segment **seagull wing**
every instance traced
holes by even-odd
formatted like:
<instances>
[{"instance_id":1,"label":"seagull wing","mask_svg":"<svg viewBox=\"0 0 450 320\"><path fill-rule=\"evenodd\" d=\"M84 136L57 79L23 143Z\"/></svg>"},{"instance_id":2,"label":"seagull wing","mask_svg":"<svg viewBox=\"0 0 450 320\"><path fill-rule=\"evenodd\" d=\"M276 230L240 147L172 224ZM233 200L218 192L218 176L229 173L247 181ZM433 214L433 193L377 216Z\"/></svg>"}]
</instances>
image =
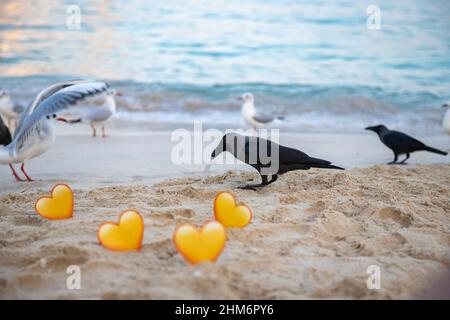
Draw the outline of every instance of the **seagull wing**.
<instances>
[{"instance_id":1,"label":"seagull wing","mask_svg":"<svg viewBox=\"0 0 450 320\"><path fill-rule=\"evenodd\" d=\"M256 112L252 117L256 122L263 123L269 123L273 121L274 121L275 117L273 115Z\"/></svg>"},{"instance_id":2,"label":"seagull wing","mask_svg":"<svg viewBox=\"0 0 450 320\"><path fill-rule=\"evenodd\" d=\"M74 105L78 102L86 98L91 97L106 91L109 86L107 83L98 81L87 81L78 80L74 81L70 81L54 85L47 88L40 92L33 102L29 105L22 115L14 137L15 149L16 153L21 147L32 131L34 126L45 116L50 115L57 114Z\"/></svg>"}]
</instances>

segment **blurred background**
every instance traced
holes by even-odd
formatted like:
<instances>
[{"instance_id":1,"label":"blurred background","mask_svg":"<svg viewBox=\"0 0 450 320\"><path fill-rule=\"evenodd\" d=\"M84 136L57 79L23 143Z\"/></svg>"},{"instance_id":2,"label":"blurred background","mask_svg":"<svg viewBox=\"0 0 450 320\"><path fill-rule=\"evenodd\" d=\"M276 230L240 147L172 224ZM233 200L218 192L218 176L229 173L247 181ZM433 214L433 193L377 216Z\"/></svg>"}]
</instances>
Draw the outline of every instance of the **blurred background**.
<instances>
[{"instance_id":1,"label":"blurred background","mask_svg":"<svg viewBox=\"0 0 450 320\"><path fill-rule=\"evenodd\" d=\"M429 134L441 133L442 103L450 99L450 0L364 1L251 0L145 1L101 0L97 1L27 0L18 1L2 0L0 4L0 89L9 90L15 99L25 104L41 89L52 82L83 77L107 80L126 95L118 99L119 118L152 124L159 123L182 125L198 119L210 124L236 127L236 123L241 123L240 106L235 97L247 91L255 93L257 106L262 110L285 114L288 120L282 125L285 130L324 132L358 132L368 125L381 123L410 132L421 130ZM367 27L367 8L373 3L380 7L381 29L373 31ZM80 29L66 26L73 17L72 4L80 8Z\"/></svg>"}]
</instances>

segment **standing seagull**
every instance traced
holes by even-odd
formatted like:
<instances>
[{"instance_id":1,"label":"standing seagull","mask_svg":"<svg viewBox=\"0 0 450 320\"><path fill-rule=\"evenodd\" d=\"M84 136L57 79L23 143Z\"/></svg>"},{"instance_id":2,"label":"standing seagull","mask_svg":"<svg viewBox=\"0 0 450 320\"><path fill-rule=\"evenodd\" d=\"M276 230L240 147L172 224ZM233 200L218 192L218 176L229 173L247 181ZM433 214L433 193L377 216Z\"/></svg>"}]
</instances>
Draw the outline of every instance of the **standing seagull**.
<instances>
[{"instance_id":1,"label":"standing seagull","mask_svg":"<svg viewBox=\"0 0 450 320\"><path fill-rule=\"evenodd\" d=\"M94 139L97 136L96 125L102 125L102 137L104 138L106 137L105 122L114 116L116 111L116 107L115 96L119 94L114 90L108 90L105 94L103 104L99 106L94 106L89 109L81 118L74 120L70 120L69 123L79 123L84 122L89 123L93 131L93 135Z\"/></svg>"},{"instance_id":2,"label":"standing seagull","mask_svg":"<svg viewBox=\"0 0 450 320\"><path fill-rule=\"evenodd\" d=\"M257 128L260 128L270 124L277 119L282 120L284 117L275 117L274 115L266 114L257 111L254 104L254 97L252 93L246 93L241 96L237 99L243 101L243 104L241 112L244 119L246 123L256 131L257 131Z\"/></svg>"},{"instance_id":3,"label":"standing seagull","mask_svg":"<svg viewBox=\"0 0 450 320\"><path fill-rule=\"evenodd\" d=\"M427 151L443 155L447 155L447 152L441 151L437 149L427 146L423 143L401 132L390 130L383 125L378 125L365 128L367 130L373 131L377 133L382 143L392 150L394 154L394 160L388 163L389 165L394 164L406 164L406 162L409 158L411 153L417 151ZM398 155L406 154L405 159L398 163Z\"/></svg>"},{"instance_id":4,"label":"standing seagull","mask_svg":"<svg viewBox=\"0 0 450 320\"><path fill-rule=\"evenodd\" d=\"M275 142L257 137L240 135L235 133L227 133L222 138L219 144L214 150L211 155L212 160L222 153L228 151L237 159L248 164L258 171L261 176L262 182L261 184L243 186L242 189L250 189L254 190L258 187L264 187L276 181L279 175L295 170L307 170L311 168L337 169L343 170L343 168L332 165L329 161L311 157L301 151L288 147L276 144ZM268 182L268 175L271 175L271 180Z\"/></svg>"},{"instance_id":5,"label":"standing seagull","mask_svg":"<svg viewBox=\"0 0 450 320\"><path fill-rule=\"evenodd\" d=\"M17 122L21 115L24 110L23 106L13 101L11 95L7 92L2 90L1 92L0 90L0 116L2 116L7 120L7 124L11 131L12 127L12 124Z\"/></svg>"},{"instance_id":6,"label":"standing seagull","mask_svg":"<svg viewBox=\"0 0 450 320\"><path fill-rule=\"evenodd\" d=\"M9 164L17 181L22 181L15 172L11 164L22 163L21 170L28 181L33 181L26 172L24 166L26 161L41 155L48 150L55 140L55 124L56 120L67 122L67 120L58 117L57 114L62 112L85 98L92 97L107 90L108 84L103 82L85 81L80 80L76 81L70 81L53 85L40 92L24 112L21 117L13 138L12 142L5 147L0 149L0 164Z\"/></svg>"},{"instance_id":7,"label":"standing seagull","mask_svg":"<svg viewBox=\"0 0 450 320\"><path fill-rule=\"evenodd\" d=\"M444 117L442 124L445 130L449 135L450 133L450 103L447 103L442 106L443 108L447 108L447 110Z\"/></svg>"}]
</instances>

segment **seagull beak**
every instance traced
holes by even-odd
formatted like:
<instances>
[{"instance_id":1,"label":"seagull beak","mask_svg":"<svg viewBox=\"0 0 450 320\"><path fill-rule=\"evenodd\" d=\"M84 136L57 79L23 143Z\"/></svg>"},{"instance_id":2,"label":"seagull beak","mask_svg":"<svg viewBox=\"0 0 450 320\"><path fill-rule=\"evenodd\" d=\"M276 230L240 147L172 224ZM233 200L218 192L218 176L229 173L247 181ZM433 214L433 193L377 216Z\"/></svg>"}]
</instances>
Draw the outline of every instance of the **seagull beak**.
<instances>
[{"instance_id":1,"label":"seagull beak","mask_svg":"<svg viewBox=\"0 0 450 320\"><path fill-rule=\"evenodd\" d=\"M119 96L120 97L124 95L122 92L118 91L117 93L116 91L116 96Z\"/></svg>"},{"instance_id":2,"label":"seagull beak","mask_svg":"<svg viewBox=\"0 0 450 320\"><path fill-rule=\"evenodd\" d=\"M448 108L449 106L449 104L444 104L443 103L442 108Z\"/></svg>"},{"instance_id":3,"label":"seagull beak","mask_svg":"<svg viewBox=\"0 0 450 320\"><path fill-rule=\"evenodd\" d=\"M236 98L237 100L242 101L244 100L242 96L240 96Z\"/></svg>"},{"instance_id":4,"label":"seagull beak","mask_svg":"<svg viewBox=\"0 0 450 320\"><path fill-rule=\"evenodd\" d=\"M56 120L61 122L68 123L68 120L66 119L61 117L57 117Z\"/></svg>"}]
</instances>

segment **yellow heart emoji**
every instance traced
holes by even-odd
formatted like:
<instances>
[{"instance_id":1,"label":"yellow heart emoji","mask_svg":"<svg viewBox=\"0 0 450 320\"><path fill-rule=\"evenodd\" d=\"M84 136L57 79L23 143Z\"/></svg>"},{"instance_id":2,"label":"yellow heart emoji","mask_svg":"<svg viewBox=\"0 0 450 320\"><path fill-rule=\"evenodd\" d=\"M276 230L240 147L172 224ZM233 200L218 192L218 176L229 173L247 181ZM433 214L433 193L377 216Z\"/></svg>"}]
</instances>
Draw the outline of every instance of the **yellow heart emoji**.
<instances>
[{"instance_id":1,"label":"yellow heart emoji","mask_svg":"<svg viewBox=\"0 0 450 320\"><path fill-rule=\"evenodd\" d=\"M51 192L51 196L46 196L42 197L36 202L35 207L35 211L40 215L45 218L52 220L63 219L67 219L72 217L73 213L74 201L73 196L73 192L69 186L64 184L60 184L55 186L54 186Z\"/></svg>"},{"instance_id":2,"label":"yellow heart emoji","mask_svg":"<svg viewBox=\"0 0 450 320\"><path fill-rule=\"evenodd\" d=\"M183 224L177 227L174 234L173 239L175 246L182 256L189 262L193 264L196 264L208 261L214 262L218 257L224 248L226 240L226 232L224 226L218 222L214 221L205 224L198 230L194 225L188 224Z\"/></svg>"},{"instance_id":3,"label":"yellow heart emoji","mask_svg":"<svg viewBox=\"0 0 450 320\"><path fill-rule=\"evenodd\" d=\"M98 230L97 235L100 244L109 249L116 251L138 250L141 248L144 232L144 225L142 217L137 211L130 210L124 212L120 215L118 223L110 222L103 223Z\"/></svg>"},{"instance_id":4,"label":"yellow heart emoji","mask_svg":"<svg viewBox=\"0 0 450 320\"><path fill-rule=\"evenodd\" d=\"M251 222L253 214L251 210L248 206L244 204L236 205L235 199L233 195L227 192L221 192L215 197L214 205L215 219L220 222L226 227L231 228L243 228Z\"/></svg>"}]
</instances>

